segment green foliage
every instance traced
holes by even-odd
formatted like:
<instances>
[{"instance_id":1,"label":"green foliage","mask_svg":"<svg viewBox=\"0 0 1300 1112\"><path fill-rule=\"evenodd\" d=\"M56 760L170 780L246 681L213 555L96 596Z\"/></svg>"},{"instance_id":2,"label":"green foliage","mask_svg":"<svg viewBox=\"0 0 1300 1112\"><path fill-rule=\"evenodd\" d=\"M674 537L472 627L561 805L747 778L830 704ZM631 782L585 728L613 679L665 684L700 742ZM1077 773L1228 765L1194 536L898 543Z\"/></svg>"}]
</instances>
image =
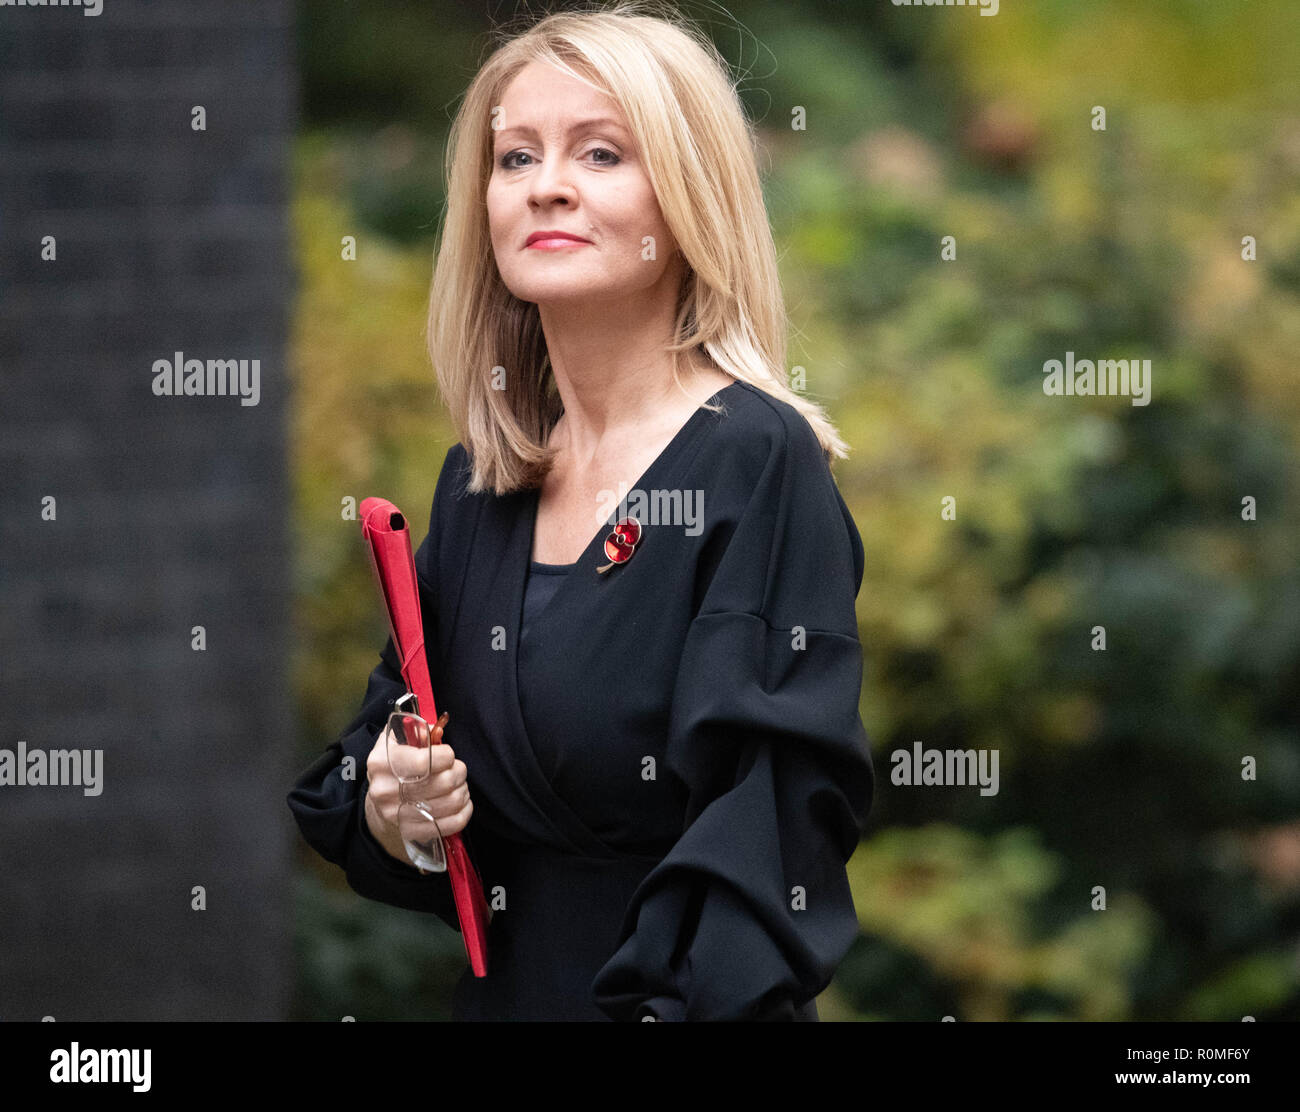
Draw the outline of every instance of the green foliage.
<instances>
[{"instance_id":1,"label":"green foliage","mask_svg":"<svg viewBox=\"0 0 1300 1112\"><path fill-rule=\"evenodd\" d=\"M336 890L321 883L313 873L304 873L296 886L298 993L293 1010L296 1018L340 1021L350 1014L356 1021L401 1019L448 1020L450 995L465 965L460 936L431 915L406 911L356 897L349 889Z\"/></svg>"},{"instance_id":2,"label":"green foliage","mask_svg":"<svg viewBox=\"0 0 1300 1112\"><path fill-rule=\"evenodd\" d=\"M1130 1019L1129 978L1149 947L1154 918L1138 897L1127 896L1098 911L1064 921L1048 934L1035 927L1038 911L1064 873L1059 857L1044 851L1034 831L1012 827L987 838L948 825L934 824L919 829L883 831L858 850L848 868L855 893L868 895L857 903L863 931L920 958L933 976L945 984L958 1019L981 1020L1060 1018L1099 1020ZM865 1008L875 1005L888 1015L889 999L881 999L873 982L857 985ZM1091 896L1085 890L1076 901L1086 907Z\"/></svg>"},{"instance_id":3,"label":"green foliage","mask_svg":"<svg viewBox=\"0 0 1300 1112\"><path fill-rule=\"evenodd\" d=\"M343 498L387 497L410 517L413 545L426 534L433 488L443 455L456 439L442 416L423 340L431 264L425 252L398 249L367 228L333 196L339 184L323 145L306 141L301 150L300 185L292 210L301 280L293 340L294 405L291 438L295 459L295 557L297 602L298 688L307 731L318 750L330 741L354 714L387 633L357 521L344 518ZM356 261L343 261L341 240L348 235L357 237Z\"/></svg>"}]
</instances>

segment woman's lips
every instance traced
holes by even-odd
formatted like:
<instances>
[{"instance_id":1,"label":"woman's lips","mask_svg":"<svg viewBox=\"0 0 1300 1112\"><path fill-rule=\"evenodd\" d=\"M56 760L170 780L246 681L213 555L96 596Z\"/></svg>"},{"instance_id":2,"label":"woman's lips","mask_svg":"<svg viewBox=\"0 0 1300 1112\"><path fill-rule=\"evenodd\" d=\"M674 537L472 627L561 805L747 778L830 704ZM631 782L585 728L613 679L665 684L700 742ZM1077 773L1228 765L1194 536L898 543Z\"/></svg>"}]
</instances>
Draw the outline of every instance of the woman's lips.
<instances>
[{"instance_id":1,"label":"woman's lips","mask_svg":"<svg viewBox=\"0 0 1300 1112\"><path fill-rule=\"evenodd\" d=\"M561 237L548 237L535 240L527 244L528 249L552 250L564 248L582 247L591 245L588 241Z\"/></svg>"}]
</instances>

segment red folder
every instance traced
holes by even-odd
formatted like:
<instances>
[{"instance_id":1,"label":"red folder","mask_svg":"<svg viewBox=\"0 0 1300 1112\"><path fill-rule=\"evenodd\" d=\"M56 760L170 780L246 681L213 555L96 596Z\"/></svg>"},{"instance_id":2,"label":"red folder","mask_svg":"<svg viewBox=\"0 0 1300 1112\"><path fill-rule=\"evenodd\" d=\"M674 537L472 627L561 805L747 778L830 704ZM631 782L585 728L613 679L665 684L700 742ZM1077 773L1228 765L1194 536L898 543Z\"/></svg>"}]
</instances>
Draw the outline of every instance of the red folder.
<instances>
[{"instance_id":1,"label":"red folder","mask_svg":"<svg viewBox=\"0 0 1300 1112\"><path fill-rule=\"evenodd\" d=\"M394 644L408 690L418 698L421 716L432 724L438 717L426 655L416 573L406 519L392 503L372 496L361 504L362 531L387 610ZM447 866L465 949L474 977L485 977L487 970L487 926L489 914L478 873L458 833L443 838Z\"/></svg>"}]
</instances>

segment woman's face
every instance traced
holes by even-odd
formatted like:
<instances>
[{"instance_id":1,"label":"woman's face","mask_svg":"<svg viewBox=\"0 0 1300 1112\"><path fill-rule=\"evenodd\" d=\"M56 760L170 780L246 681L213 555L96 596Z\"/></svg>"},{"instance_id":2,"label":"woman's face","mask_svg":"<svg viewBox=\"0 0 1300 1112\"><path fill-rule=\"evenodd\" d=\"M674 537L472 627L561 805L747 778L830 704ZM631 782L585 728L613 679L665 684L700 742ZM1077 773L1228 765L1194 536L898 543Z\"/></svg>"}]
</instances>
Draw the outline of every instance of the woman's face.
<instances>
[{"instance_id":1,"label":"woman's face","mask_svg":"<svg viewBox=\"0 0 1300 1112\"><path fill-rule=\"evenodd\" d=\"M493 120L493 168L485 196L495 260L505 286L521 301L539 303L614 301L636 295L651 296L659 288L675 298L678 275L673 241L624 118L612 99L570 76L540 63L530 63L507 85ZM539 237L543 232L556 232L577 238Z\"/></svg>"}]
</instances>

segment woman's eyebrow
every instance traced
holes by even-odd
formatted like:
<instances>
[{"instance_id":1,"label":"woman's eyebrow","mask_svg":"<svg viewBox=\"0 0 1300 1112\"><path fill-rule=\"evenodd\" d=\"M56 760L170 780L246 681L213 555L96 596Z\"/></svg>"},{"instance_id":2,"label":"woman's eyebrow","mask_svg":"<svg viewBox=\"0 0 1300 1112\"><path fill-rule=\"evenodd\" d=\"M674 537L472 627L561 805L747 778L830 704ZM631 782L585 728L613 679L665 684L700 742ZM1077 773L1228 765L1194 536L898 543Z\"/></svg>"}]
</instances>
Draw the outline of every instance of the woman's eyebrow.
<instances>
[{"instance_id":1,"label":"woman's eyebrow","mask_svg":"<svg viewBox=\"0 0 1300 1112\"><path fill-rule=\"evenodd\" d=\"M593 117L576 121L567 128L567 134L595 127L613 127L626 133L627 129L621 122L611 117ZM534 126L526 124L520 124L501 129L497 134L503 136L516 132L535 136L539 133Z\"/></svg>"}]
</instances>

